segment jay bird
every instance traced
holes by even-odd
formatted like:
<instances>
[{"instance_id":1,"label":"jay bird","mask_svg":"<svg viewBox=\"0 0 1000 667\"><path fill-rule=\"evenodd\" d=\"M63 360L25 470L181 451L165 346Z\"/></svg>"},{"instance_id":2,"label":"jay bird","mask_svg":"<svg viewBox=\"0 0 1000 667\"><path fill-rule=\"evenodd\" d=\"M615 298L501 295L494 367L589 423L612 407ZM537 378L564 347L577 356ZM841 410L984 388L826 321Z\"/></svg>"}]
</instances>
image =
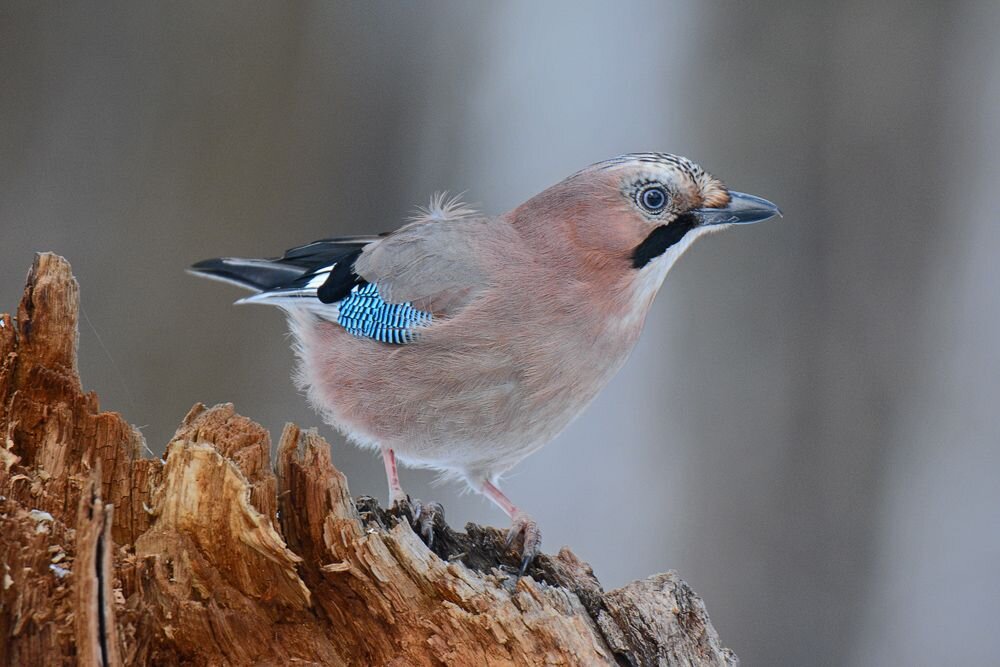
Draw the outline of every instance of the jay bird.
<instances>
[{"instance_id":1,"label":"jay bird","mask_svg":"<svg viewBox=\"0 0 1000 667\"><path fill-rule=\"evenodd\" d=\"M637 340L653 299L672 265L696 239L712 231L767 219L781 212L768 200L733 191L689 159L665 153L632 153L598 163L576 173L501 216L487 216L441 194L398 230L379 235L332 238L297 247L274 259L217 258L194 264L192 273L237 284L255 293L237 302L280 306L288 317L298 359L296 382L322 417L355 444L381 451L393 504L409 502L397 476L396 463L432 468L464 481L498 505L512 519L507 545L520 538L522 575L538 550L542 536L536 523L498 488L499 476L551 440L584 409L624 363ZM438 504L414 505L414 523L430 544Z\"/></svg>"}]
</instances>

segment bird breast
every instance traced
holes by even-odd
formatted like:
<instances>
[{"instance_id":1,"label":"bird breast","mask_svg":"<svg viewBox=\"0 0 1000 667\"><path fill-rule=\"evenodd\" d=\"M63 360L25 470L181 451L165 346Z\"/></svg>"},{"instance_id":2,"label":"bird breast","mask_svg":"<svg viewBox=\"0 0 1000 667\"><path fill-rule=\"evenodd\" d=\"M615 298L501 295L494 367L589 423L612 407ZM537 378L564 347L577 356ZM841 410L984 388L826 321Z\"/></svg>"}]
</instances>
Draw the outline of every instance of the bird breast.
<instances>
[{"instance_id":1,"label":"bird breast","mask_svg":"<svg viewBox=\"0 0 1000 667\"><path fill-rule=\"evenodd\" d=\"M498 283L453 317L435 321L410 344L392 346L351 335L335 323L303 314L291 318L300 356L299 382L328 421L360 445L389 446L406 462L459 471L462 475L490 477L507 469L558 435L592 400L624 362L637 339L648 303L647 294L619 293L602 302L594 295L593 286L580 281L540 280L530 287Z\"/></svg>"}]
</instances>

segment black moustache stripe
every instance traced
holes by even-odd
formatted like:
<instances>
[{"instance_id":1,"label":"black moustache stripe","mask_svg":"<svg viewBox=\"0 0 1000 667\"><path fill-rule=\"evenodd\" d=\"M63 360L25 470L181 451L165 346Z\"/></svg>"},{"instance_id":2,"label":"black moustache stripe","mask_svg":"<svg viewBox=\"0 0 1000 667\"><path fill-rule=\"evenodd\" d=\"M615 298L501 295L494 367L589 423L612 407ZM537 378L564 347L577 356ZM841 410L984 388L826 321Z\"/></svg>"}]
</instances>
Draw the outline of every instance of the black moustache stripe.
<instances>
[{"instance_id":1,"label":"black moustache stripe","mask_svg":"<svg viewBox=\"0 0 1000 667\"><path fill-rule=\"evenodd\" d=\"M632 264L634 268L640 269L678 242L690 231L696 227L698 222L695 216L687 212L679 216L667 225L657 226L632 252Z\"/></svg>"}]
</instances>

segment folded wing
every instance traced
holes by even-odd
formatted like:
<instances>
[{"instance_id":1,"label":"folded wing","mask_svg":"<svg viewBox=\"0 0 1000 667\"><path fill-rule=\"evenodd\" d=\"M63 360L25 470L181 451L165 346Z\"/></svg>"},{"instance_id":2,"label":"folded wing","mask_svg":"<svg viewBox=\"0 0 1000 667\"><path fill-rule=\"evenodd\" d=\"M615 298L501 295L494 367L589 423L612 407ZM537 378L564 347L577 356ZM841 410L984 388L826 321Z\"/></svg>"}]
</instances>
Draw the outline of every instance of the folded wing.
<instances>
[{"instance_id":1,"label":"folded wing","mask_svg":"<svg viewBox=\"0 0 1000 667\"><path fill-rule=\"evenodd\" d=\"M288 250L281 258L265 259L221 258L200 262L191 268L192 273L233 283L256 291L237 303L261 303L290 308L302 307L344 327L348 332L385 343L398 344L412 342L419 334L420 328L457 313L486 287L491 239L511 231L504 220L485 218L419 220L386 235L327 239Z\"/></svg>"}]
</instances>

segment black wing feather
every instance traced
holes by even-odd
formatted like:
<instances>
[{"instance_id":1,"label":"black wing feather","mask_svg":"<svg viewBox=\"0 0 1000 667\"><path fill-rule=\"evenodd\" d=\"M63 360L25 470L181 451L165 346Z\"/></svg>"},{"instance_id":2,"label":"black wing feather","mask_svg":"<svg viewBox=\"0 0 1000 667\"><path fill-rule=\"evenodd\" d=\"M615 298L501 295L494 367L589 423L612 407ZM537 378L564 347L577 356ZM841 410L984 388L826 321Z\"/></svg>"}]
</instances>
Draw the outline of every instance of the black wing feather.
<instances>
[{"instance_id":1,"label":"black wing feather","mask_svg":"<svg viewBox=\"0 0 1000 667\"><path fill-rule=\"evenodd\" d=\"M347 252L359 249L381 237L379 236L364 236L360 235L323 239L287 250L282 257L274 260L309 270L328 265Z\"/></svg>"}]
</instances>

